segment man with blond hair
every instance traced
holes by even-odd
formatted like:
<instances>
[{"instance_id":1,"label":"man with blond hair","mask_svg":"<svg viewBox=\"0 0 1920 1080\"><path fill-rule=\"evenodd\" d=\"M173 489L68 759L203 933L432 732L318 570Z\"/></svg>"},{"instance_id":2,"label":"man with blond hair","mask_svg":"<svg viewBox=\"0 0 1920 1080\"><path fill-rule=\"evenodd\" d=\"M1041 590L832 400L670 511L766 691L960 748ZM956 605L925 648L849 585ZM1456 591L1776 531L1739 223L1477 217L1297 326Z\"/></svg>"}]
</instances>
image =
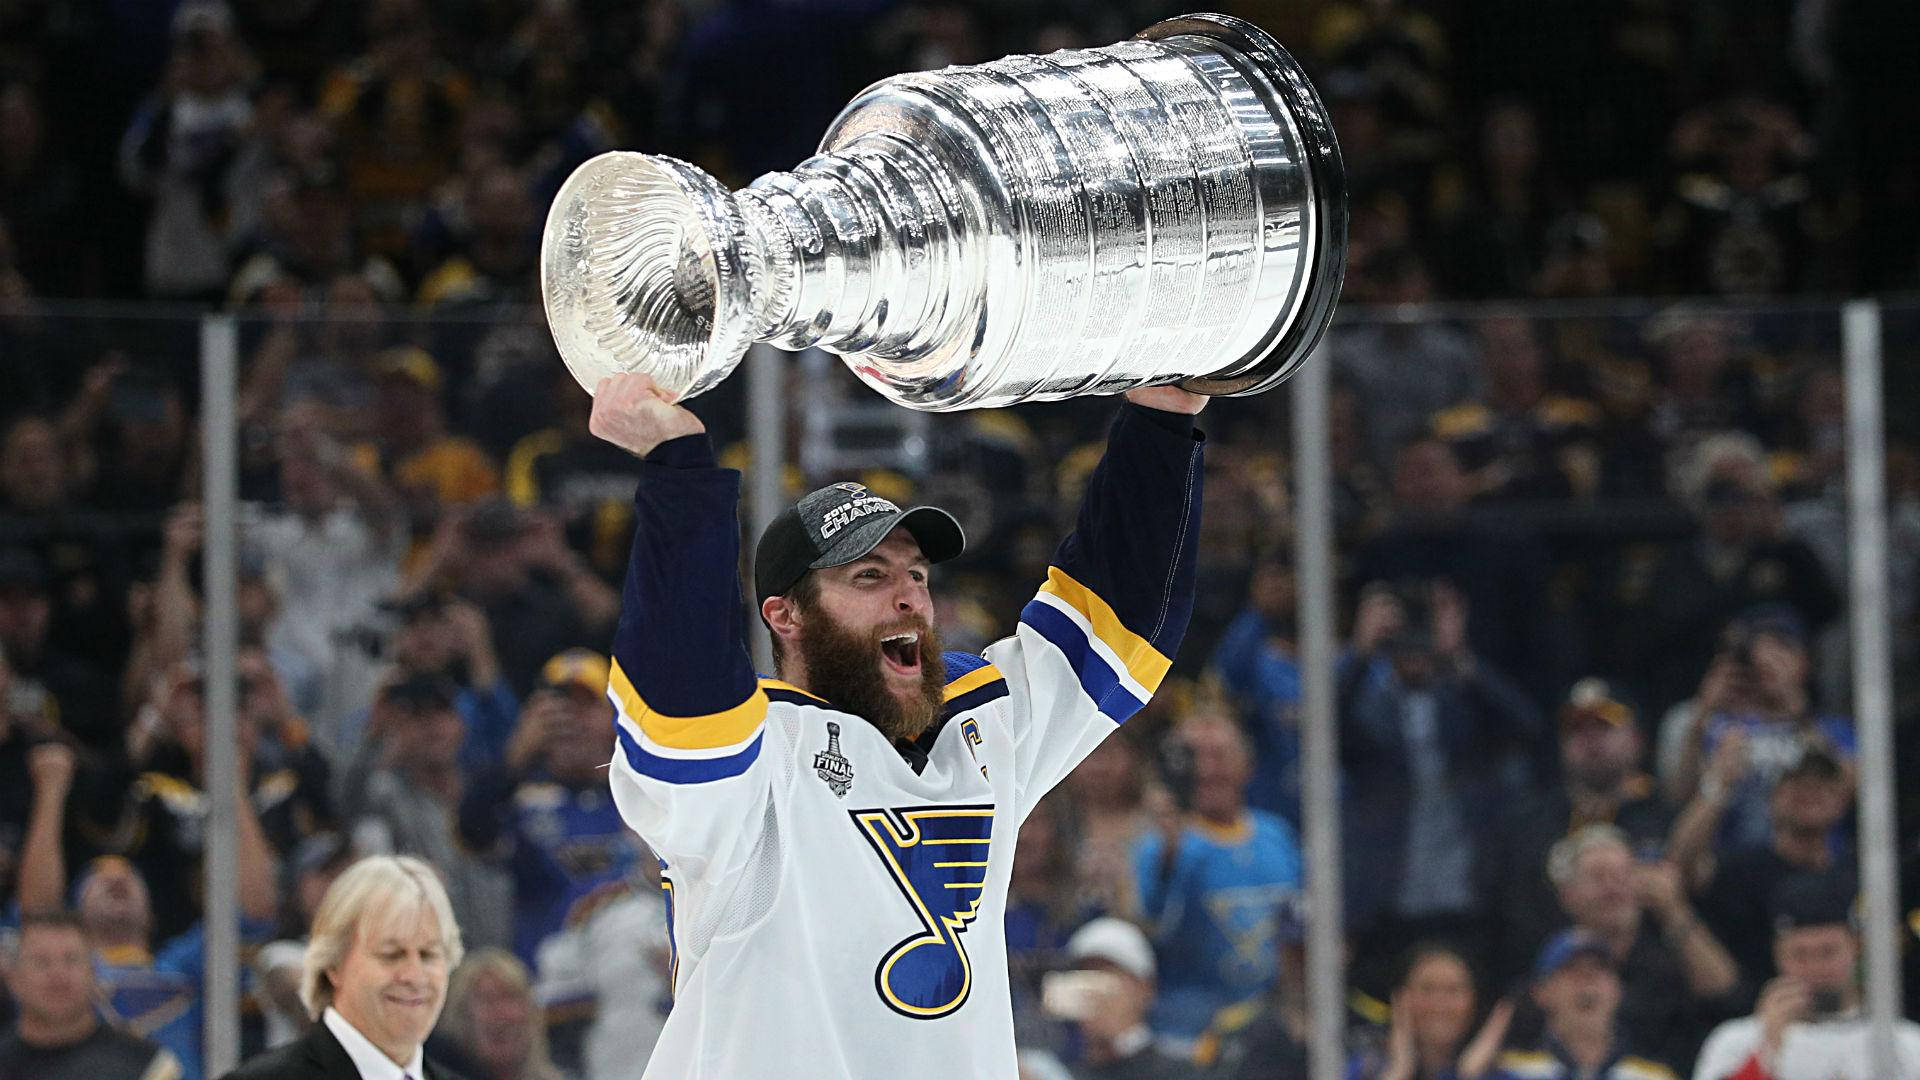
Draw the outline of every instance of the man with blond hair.
<instances>
[{"instance_id":1,"label":"man with blond hair","mask_svg":"<svg viewBox=\"0 0 1920 1080\"><path fill-rule=\"evenodd\" d=\"M315 915L300 985L301 1000L316 1023L300 1040L258 1058L230 1074L227 1080L459 1080L454 1072L424 1059L422 1048L444 1005L449 972L459 964L464 949L444 886L430 865L409 856L372 856L355 863L330 886Z\"/></svg>"},{"instance_id":2,"label":"man with blond hair","mask_svg":"<svg viewBox=\"0 0 1920 1080\"><path fill-rule=\"evenodd\" d=\"M1583 826L1556 844L1549 854L1547 871L1571 924L1604 944L1623 991L1616 1022L1638 1052L1677 1072L1691 1062L1713 1017L1731 1014L1740 989L1737 966L1718 939L1694 912L1676 865L1638 859L1625 833L1611 824Z\"/></svg>"}]
</instances>

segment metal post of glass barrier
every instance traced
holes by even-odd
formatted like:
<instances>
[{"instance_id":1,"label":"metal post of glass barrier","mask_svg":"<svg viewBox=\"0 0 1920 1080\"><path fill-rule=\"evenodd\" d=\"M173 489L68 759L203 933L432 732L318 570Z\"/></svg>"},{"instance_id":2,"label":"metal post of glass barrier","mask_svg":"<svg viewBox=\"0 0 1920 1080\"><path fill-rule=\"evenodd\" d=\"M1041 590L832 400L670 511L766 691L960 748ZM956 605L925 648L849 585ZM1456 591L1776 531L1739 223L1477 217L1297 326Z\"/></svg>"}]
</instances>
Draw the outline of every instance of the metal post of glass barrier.
<instances>
[{"instance_id":1,"label":"metal post of glass barrier","mask_svg":"<svg viewBox=\"0 0 1920 1080\"><path fill-rule=\"evenodd\" d=\"M237 630L235 612L237 463L236 385L237 377L237 333L232 316L204 316L200 326L204 533L203 544L203 657L206 814L204 868L204 1075L222 1076L239 1062L239 941L237 881L237 801L240 797L235 682Z\"/></svg>"},{"instance_id":2,"label":"metal post of glass barrier","mask_svg":"<svg viewBox=\"0 0 1920 1080\"><path fill-rule=\"evenodd\" d=\"M1884 483L1884 446L1880 309L1876 302L1862 299L1845 305L1842 330L1845 369L1847 494L1854 719L1858 735L1858 780L1859 852L1867 1013L1871 1022L1876 1076L1898 1076L1893 1029L1900 1010L1898 921L1897 839L1894 826L1892 713L1887 562L1887 525Z\"/></svg>"},{"instance_id":3,"label":"metal post of glass barrier","mask_svg":"<svg viewBox=\"0 0 1920 1080\"><path fill-rule=\"evenodd\" d=\"M755 541L773 517L784 508L784 477L786 449L787 376L790 356L775 347L762 343L751 346L747 354L749 443L752 449L752 472L750 494L749 544ZM756 669L767 675L774 674L769 636L756 611L749 611L747 621Z\"/></svg>"},{"instance_id":4,"label":"metal post of glass barrier","mask_svg":"<svg viewBox=\"0 0 1920 1080\"><path fill-rule=\"evenodd\" d=\"M1346 992L1341 901L1341 843L1338 814L1338 775L1333 676L1335 629L1331 458L1329 443L1329 361L1323 348L1292 379L1294 502L1303 707L1301 730L1303 766L1302 795L1306 866L1306 965L1310 1066L1312 1080L1338 1080L1345 1072L1344 1029Z\"/></svg>"}]
</instances>

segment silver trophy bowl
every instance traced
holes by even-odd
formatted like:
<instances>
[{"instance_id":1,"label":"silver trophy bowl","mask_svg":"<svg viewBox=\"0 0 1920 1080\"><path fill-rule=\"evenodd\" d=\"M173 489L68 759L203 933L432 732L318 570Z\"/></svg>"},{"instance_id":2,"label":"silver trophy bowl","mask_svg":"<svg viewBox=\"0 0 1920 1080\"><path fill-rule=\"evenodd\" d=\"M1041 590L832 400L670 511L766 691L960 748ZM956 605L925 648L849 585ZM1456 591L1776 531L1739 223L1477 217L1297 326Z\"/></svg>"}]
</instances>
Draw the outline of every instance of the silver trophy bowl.
<instances>
[{"instance_id":1,"label":"silver trophy bowl","mask_svg":"<svg viewBox=\"0 0 1920 1080\"><path fill-rule=\"evenodd\" d=\"M834 351L875 391L908 408L942 411L1103 394L1171 382L1206 395L1253 395L1283 382L1307 357L1329 322L1344 277L1347 215L1343 166L1325 108L1293 57L1257 26L1229 16L1198 14L1163 21L1121 44L890 77L861 92L833 122L816 157L731 193L702 170L668 157L616 151L588 160L564 183L550 211L542 244L542 288L550 326L562 357L585 388L619 372L645 372L684 399L710 389L730 373L752 342Z\"/></svg>"}]
</instances>

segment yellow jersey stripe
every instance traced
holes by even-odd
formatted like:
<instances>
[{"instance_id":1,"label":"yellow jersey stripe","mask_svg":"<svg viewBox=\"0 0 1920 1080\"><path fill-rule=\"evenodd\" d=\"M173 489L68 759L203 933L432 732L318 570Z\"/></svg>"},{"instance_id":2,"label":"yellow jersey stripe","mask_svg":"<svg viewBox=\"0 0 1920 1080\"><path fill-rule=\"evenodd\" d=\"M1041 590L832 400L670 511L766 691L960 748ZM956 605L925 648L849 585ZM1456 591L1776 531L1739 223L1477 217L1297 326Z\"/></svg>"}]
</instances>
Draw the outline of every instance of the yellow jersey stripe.
<instances>
[{"instance_id":1,"label":"yellow jersey stripe","mask_svg":"<svg viewBox=\"0 0 1920 1080\"><path fill-rule=\"evenodd\" d=\"M988 664L967 673L947 684L943 693L944 700L950 701L964 694L996 681L1004 680L1004 675L993 664Z\"/></svg>"},{"instance_id":2,"label":"yellow jersey stripe","mask_svg":"<svg viewBox=\"0 0 1920 1080\"><path fill-rule=\"evenodd\" d=\"M636 692L617 659L611 665L609 687L626 716L639 726L651 741L665 748L684 750L706 750L736 745L750 738L763 722L768 702L764 692L757 685L750 698L735 707L716 713L686 717L669 716L651 709Z\"/></svg>"},{"instance_id":3,"label":"yellow jersey stripe","mask_svg":"<svg viewBox=\"0 0 1920 1080\"><path fill-rule=\"evenodd\" d=\"M1642 1080L1676 1080L1676 1074L1666 1066L1653 1060L1627 1055L1619 1059L1614 1066L1615 1071L1620 1072L1623 1077L1638 1078Z\"/></svg>"},{"instance_id":4,"label":"yellow jersey stripe","mask_svg":"<svg viewBox=\"0 0 1920 1080\"><path fill-rule=\"evenodd\" d=\"M1171 659L1163 655L1149 641L1125 627L1109 604L1088 588L1057 567L1049 567L1049 577L1040 590L1058 597L1087 619L1095 634L1126 666L1133 679L1150 693L1156 691L1171 666Z\"/></svg>"},{"instance_id":5,"label":"yellow jersey stripe","mask_svg":"<svg viewBox=\"0 0 1920 1080\"><path fill-rule=\"evenodd\" d=\"M817 701L825 703L824 699L788 682L773 678L762 677L758 682L763 689L778 689L800 694Z\"/></svg>"}]
</instances>

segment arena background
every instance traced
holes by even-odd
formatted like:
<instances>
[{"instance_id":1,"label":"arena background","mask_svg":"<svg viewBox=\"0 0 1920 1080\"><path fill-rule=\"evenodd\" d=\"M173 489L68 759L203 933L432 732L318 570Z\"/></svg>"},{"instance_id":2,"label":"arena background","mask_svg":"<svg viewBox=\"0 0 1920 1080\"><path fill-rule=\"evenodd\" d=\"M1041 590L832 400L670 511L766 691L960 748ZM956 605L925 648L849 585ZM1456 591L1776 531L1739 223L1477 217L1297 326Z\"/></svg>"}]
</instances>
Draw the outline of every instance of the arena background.
<instances>
[{"instance_id":1,"label":"arena background","mask_svg":"<svg viewBox=\"0 0 1920 1080\"><path fill-rule=\"evenodd\" d=\"M1305 63L1333 113L1352 192L1351 260L1340 313L1308 376L1271 395L1212 404L1199 605L1167 692L1028 824L1011 913L1020 1043L1075 1070L1080 1037L1037 997L1074 929L1098 913L1133 917L1154 931L1165 995L1191 955L1240 950L1234 978L1193 974L1182 1000L1247 1009L1154 1027L1221 1075L1304 1075L1304 1057L1233 1069L1220 1055L1261 1023L1322 1047L1320 1078L1379 1057L1397 957L1419 938L1451 940L1474 965L1473 1030L1498 998L1524 1000L1537 949L1567 919L1544 850L1592 807L1570 795L1562 747L1602 702L1635 731L1632 795L1599 800L1649 866L1673 861L1665 826L1721 786L1735 788L1699 862L1675 867L1690 905L1741 963L1739 988L1674 1020L1629 977L1622 1017L1665 1016L1655 1056L1684 1074L1713 1019L1746 1014L1772 962L1721 870L1770 847L1770 791L1814 740L1841 758L1861 802L1832 824L1819 872L1850 886L1858 856L1874 1007L1913 1013L1920 634L1920 80L1909 60L1920 8L1901 0L1618 0L1569 6L1516 0L1223 3L1271 31ZM538 304L535 258L547 201L573 165L611 147L681 155L734 185L801 161L851 94L884 74L1118 40L1182 8L1153 2L576 0L11 0L0 7L0 926L50 894L25 888L31 828L51 803L64 864L51 896L69 904L100 855L126 855L154 894L147 1003L113 1015L155 1039L200 1045L209 1077L273 1037L265 944L302 936L300 884L351 851L415 850L450 874L470 941L520 954L527 1017L561 1074L592 1077L595 1020L663 1010L658 948L613 974L578 957L606 910L653 925L648 861L618 838L579 837L557 887L582 901L553 916L511 856L478 847L461 803L526 782L513 737L553 655L604 646L627 541L622 465L584 434L586 400L557 359ZM812 484L853 476L890 496L952 507L974 546L938 583L949 647L975 650L1010 627L1069 519L1112 403L1098 400L931 417L885 405L827 355L761 352L694 407L750 483L749 525ZM1192 939L1141 909L1134 853L1193 779L1186 735L1222 718L1251 748L1247 801L1301 837L1306 869ZM1437 734L1402 731L1389 650L1436 659ZM267 834L271 895L249 897L232 793L242 771ZM433 709L429 673L453 678L462 728L439 741L402 729ZM1743 697L1722 685L1761 636L1783 648ZM1357 616L1383 590L1405 626ZM1460 866L1415 857L1429 843L1465 853ZM1751 753L1711 751L1744 724ZM1660 829L1618 817L1634 801ZM1540 1037L1523 1014L1508 1044Z\"/></svg>"}]
</instances>

